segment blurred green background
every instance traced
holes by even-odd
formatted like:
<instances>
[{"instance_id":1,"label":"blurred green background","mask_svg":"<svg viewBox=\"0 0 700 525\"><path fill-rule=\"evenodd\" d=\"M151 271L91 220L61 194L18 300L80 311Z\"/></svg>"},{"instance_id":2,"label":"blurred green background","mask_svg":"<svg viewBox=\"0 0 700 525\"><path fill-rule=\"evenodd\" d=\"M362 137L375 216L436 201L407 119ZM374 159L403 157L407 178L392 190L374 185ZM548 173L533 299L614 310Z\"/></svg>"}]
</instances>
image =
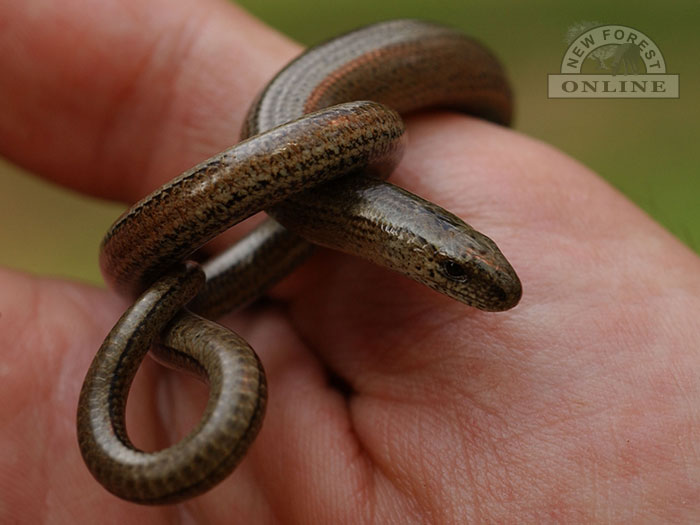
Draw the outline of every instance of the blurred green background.
<instances>
[{"instance_id":1,"label":"blurred green background","mask_svg":"<svg viewBox=\"0 0 700 525\"><path fill-rule=\"evenodd\" d=\"M267 23L303 43L309 45L355 27L378 20L399 17L427 18L455 25L484 42L502 59L512 80L517 99L516 129L552 144L593 169L628 196L693 249L700 252L700 146L697 142L700 118L698 52L699 48L700 2L693 0L666 2L631 2L589 1L580 3L503 1L477 1L339 0L322 2L307 0L246 0L239 3ZM102 235L124 207L87 198L51 185L0 160L0 265L101 283L97 262L97 250ZM564 39L569 26L589 22L628 25L645 33L662 49L669 73L680 74L680 98L655 100L547 99L547 75L557 73L567 44Z\"/></svg>"}]
</instances>

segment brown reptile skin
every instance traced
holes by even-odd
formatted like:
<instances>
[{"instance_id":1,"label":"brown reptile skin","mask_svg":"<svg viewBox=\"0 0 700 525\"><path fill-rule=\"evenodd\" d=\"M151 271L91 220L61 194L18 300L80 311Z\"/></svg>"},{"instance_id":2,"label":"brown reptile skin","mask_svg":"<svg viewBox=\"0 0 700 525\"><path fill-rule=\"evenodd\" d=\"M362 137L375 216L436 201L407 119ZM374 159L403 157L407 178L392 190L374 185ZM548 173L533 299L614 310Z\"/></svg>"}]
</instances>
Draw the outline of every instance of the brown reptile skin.
<instances>
[{"instance_id":1,"label":"brown reptile skin","mask_svg":"<svg viewBox=\"0 0 700 525\"><path fill-rule=\"evenodd\" d=\"M204 273L196 263L188 263L160 279L127 310L106 338L89 370L80 395L77 425L80 449L91 472L108 489L122 498L141 503L155 504L176 502L203 492L227 476L240 460L260 427L266 403L266 384L263 369L255 353L243 339L224 327L195 315L181 308L204 286ZM125 412L128 390L139 366L157 336L165 327L164 338L152 348L155 352L168 351L167 361L209 380L210 393L205 412L198 426L183 440L167 449L152 453L141 452L130 443L125 426Z\"/></svg>"},{"instance_id":2,"label":"brown reptile skin","mask_svg":"<svg viewBox=\"0 0 700 525\"><path fill-rule=\"evenodd\" d=\"M97 480L119 497L148 504L177 502L205 491L231 472L255 437L264 413L266 386L261 364L246 342L220 326L180 308L198 293L188 307L212 318L253 300L307 257L312 251L308 240L363 257L400 272L462 302L486 310L500 311L513 307L520 300L521 282L493 241L443 209L376 177L386 177L397 163L403 147L403 125L397 114L382 103L403 113L431 107L451 108L508 125L513 111L509 86L497 59L477 43L454 30L435 24L411 20L398 20L372 25L308 50L275 77L252 104L243 132L245 141L196 166L137 203L114 224L103 241L100 259L105 279L112 288L131 297L144 292L109 334L86 376L78 409L78 438L83 458ZM212 392L202 422L181 442L155 453L139 452L129 441L124 424L124 411L128 390L136 370L153 342L159 358L174 366L191 370L208 381ZM235 246L205 264L206 283L197 265L178 263L224 229L263 209L280 221L270 219Z\"/></svg>"},{"instance_id":3,"label":"brown reptile skin","mask_svg":"<svg viewBox=\"0 0 700 525\"><path fill-rule=\"evenodd\" d=\"M403 123L397 113L374 102L353 102L321 111L251 138L207 160L174 179L137 203L112 226L103 240L100 256L103 273L108 284L113 288L131 295L138 294L172 266L174 261L181 261L194 250L223 231L246 218L285 199L294 193L366 166L375 166L380 174L393 169L402 146Z\"/></svg>"}]
</instances>

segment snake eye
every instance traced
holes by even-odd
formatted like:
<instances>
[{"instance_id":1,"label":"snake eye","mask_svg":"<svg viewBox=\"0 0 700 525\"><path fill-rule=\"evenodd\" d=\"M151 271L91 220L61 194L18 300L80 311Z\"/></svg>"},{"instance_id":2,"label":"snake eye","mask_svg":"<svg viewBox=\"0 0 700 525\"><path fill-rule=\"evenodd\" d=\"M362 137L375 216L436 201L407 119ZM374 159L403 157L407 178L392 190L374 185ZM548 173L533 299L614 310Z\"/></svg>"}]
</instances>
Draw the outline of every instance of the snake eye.
<instances>
[{"instance_id":1,"label":"snake eye","mask_svg":"<svg viewBox=\"0 0 700 525\"><path fill-rule=\"evenodd\" d=\"M448 278L455 281L462 282L466 281L468 278L468 273L466 269L462 266L452 261L448 260L440 263L440 269L443 274Z\"/></svg>"}]
</instances>

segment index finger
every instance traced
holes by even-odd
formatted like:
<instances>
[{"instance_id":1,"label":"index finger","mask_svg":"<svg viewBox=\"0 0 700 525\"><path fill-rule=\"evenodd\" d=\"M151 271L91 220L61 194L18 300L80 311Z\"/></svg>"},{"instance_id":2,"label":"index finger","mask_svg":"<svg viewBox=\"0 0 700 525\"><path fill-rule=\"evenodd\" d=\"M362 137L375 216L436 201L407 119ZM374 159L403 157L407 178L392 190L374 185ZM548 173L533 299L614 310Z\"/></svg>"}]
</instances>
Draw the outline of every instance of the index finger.
<instances>
[{"instance_id":1,"label":"index finger","mask_svg":"<svg viewBox=\"0 0 700 525\"><path fill-rule=\"evenodd\" d=\"M236 142L246 108L253 96L283 63L299 51L297 45L268 29L233 4L213 0L176 2L157 0L144 4L135 0L98 2L36 0L24 2L3 2L0 6L0 20L5 20L0 36L0 65L3 71L0 81L0 153L17 164L61 184L94 195L131 202L206 157Z\"/></svg>"}]
</instances>

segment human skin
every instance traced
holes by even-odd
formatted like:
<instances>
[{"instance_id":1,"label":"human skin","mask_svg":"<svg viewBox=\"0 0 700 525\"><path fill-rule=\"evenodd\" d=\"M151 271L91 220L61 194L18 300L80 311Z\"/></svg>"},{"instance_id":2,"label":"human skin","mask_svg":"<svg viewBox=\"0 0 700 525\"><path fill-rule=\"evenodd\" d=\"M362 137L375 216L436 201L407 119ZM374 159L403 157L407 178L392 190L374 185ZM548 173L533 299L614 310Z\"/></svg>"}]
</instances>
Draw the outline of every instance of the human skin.
<instances>
[{"instance_id":1,"label":"human skin","mask_svg":"<svg viewBox=\"0 0 700 525\"><path fill-rule=\"evenodd\" d=\"M700 520L700 318L700 259L592 172L551 147L507 129L463 115L432 112L408 118L409 147L392 181L454 212L497 242L523 280L523 300L513 311L494 314L474 310L386 270L343 255L322 251L255 308L224 320L254 346L266 368L270 392L267 413L260 434L239 469L213 491L180 505L150 508L121 501L104 490L87 472L78 449L74 421L79 389L93 354L128 303L108 290L0 269L0 523L117 523L140 518L149 522L326 523L691 523ZM104 0L26 0L0 3L0 154L36 174L84 193L131 203L192 165L234 143L253 94L301 48L229 4L214 0ZM151 450L176 441L195 423L206 399L206 388L147 360L130 395L128 425L137 444Z\"/></svg>"}]
</instances>

